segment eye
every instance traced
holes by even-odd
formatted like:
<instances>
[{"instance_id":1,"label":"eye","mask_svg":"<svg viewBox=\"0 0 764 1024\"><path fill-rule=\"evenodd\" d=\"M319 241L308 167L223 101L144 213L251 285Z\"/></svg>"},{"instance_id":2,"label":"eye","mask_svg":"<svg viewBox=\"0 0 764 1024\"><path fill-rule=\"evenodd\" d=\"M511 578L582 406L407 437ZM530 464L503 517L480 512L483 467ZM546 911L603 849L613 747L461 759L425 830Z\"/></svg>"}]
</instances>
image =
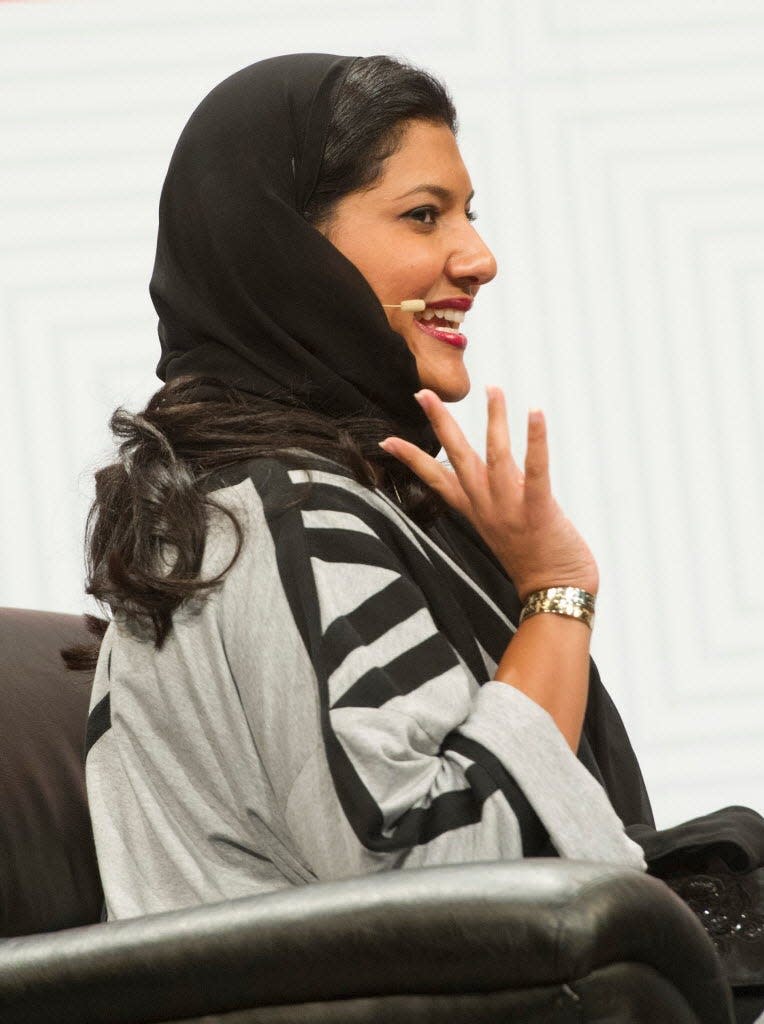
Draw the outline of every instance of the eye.
<instances>
[{"instance_id":1,"label":"eye","mask_svg":"<svg viewBox=\"0 0 764 1024\"><path fill-rule=\"evenodd\" d=\"M414 219L427 226L432 226L435 224L436 218L441 214L437 207L427 206L418 208L409 212L404 216ZM434 218L430 221L419 218L428 216L429 214Z\"/></svg>"},{"instance_id":2,"label":"eye","mask_svg":"<svg viewBox=\"0 0 764 1024\"><path fill-rule=\"evenodd\" d=\"M417 208L404 215L409 218L414 219L427 226L433 226L441 213L438 208L431 206ZM478 214L474 211L465 211L465 215L470 222L476 221ZM433 219L429 221L421 219L430 215Z\"/></svg>"}]
</instances>

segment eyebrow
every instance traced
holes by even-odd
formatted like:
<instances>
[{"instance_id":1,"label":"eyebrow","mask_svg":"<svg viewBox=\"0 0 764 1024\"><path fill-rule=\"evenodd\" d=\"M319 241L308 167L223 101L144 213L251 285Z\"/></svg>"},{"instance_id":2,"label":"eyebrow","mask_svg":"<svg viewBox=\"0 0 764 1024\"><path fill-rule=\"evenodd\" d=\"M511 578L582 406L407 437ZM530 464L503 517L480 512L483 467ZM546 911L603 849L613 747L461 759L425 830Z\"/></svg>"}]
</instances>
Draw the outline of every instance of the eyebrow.
<instances>
[{"instance_id":1,"label":"eyebrow","mask_svg":"<svg viewBox=\"0 0 764 1024\"><path fill-rule=\"evenodd\" d=\"M425 183L415 187L398 197L396 199L402 199L415 193L422 192L429 192L444 202L450 202L455 199L455 195L451 190L439 185ZM475 195L474 188L467 198L466 202L469 203Z\"/></svg>"}]
</instances>

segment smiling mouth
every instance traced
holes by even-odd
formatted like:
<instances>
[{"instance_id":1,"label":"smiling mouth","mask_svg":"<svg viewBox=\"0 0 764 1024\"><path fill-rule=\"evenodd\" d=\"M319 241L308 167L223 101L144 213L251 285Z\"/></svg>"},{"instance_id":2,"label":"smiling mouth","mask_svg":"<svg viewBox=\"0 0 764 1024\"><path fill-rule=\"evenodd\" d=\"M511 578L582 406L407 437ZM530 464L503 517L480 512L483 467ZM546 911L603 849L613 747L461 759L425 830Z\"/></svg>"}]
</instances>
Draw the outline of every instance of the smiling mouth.
<instances>
[{"instance_id":1,"label":"smiling mouth","mask_svg":"<svg viewBox=\"0 0 764 1024\"><path fill-rule=\"evenodd\" d=\"M417 328L428 335L459 349L464 349L467 344L467 337L459 331L457 325L465 315L460 311L444 310L439 312L448 314L448 316L436 316L435 311L425 310L423 314L415 314L414 321ZM449 315L456 312L460 317L459 321L451 320Z\"/></svg>"},{"instance_id":2,"label":"smiling mouth","mask_svg":"<svg viewBox=\"0 0 764 1024\"><path fill-rule=\"evenodd\" d=\"M415 319L420 322L432 323L439 328L455 330L455 332L459 332L459 326L464 320L466 313L461 310L446 308L437 310L433 309L426 309L420 313L415 314Z\"/></svg>"}]
</instances>

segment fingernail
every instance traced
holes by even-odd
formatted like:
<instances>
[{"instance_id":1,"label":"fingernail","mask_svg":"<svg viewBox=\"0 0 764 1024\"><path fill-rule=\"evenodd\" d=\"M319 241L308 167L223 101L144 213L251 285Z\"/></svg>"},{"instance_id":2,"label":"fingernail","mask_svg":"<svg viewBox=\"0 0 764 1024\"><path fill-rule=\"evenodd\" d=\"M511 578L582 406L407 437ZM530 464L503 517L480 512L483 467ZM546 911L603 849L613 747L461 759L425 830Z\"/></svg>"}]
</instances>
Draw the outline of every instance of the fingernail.
<instances>
[{"instance_id":1,"label":"fingernail","mask_svg":"<svg viewBox=\"0 0 764 1024\"><path fill-rule=\"evenodd\" d=\"M421 390L415 393L414 392L414 397L420 404L421 405L423 401L422 397L423 395L423 390Z\"/></svg>"},{"instance_id":2,"label":"fingernail","mask_svg":"<svg viewBox=\"0 0 764 1024\"><path fill-rule=\"evenodd\" d=\"M385 440L378 443L381 448L387 452L390 452L391 450L388 439Z\"/></svg>"}]
</instances>

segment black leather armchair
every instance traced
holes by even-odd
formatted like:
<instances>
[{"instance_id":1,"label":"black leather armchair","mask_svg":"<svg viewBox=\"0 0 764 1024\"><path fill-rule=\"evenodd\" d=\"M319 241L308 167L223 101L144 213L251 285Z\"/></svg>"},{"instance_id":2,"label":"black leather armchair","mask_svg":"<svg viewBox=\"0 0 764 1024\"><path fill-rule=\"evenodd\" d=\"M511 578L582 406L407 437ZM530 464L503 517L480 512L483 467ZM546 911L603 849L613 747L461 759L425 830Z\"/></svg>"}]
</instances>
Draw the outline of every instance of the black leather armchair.
<instances>
[{"instance_id":1,"label":"black leather armchair","mask_svg":"<svg viewBox=\"0 0 764 1024\"><path fill-rule=\"evenodd\" d=\"M0 608L0 687L2 738L0 749L0 1022L88 1023L220 1021L235 1024L443 1022L469 1024L508 1022L604 1022L728 1024L733 1020L730 993L711 942L690 910L661 881L628 869L546 858L512 863L485 863L393 872L122 921L99 923L102 898L86 804L82 752L91 674L65 671L58 648L89 637L81 616Z\"/></svg>"}]
</instances>

